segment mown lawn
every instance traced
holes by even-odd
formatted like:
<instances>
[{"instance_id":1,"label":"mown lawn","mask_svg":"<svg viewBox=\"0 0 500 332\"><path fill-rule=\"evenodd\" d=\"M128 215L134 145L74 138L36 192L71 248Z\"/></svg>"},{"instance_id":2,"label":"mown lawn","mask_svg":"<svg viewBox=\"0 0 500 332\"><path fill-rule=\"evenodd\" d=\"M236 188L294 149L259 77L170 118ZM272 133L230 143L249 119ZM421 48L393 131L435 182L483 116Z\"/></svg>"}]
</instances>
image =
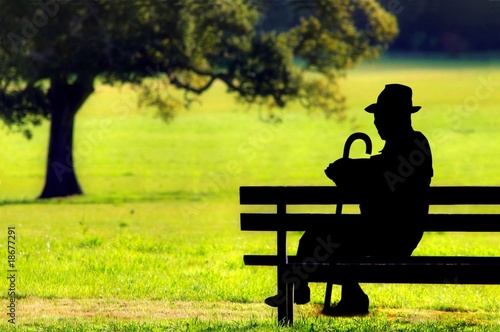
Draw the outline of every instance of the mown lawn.
<instances>
[{"instance_id":1,"label":"mown lawn","mask_svg":"<svg viewBox=\"0 0 500 332\"><path fill-rule=\"evenodd\" d=\"M17 234L18 301L17 326L26 330L148 330L275 330L275 311L262 304L262 299L275 292L275 272L273 268L243 266L242 254L273 252L273 235L239 232L238 187L242 185L330 185L322 170L328 163L341 156L345 138L355 130L369 133L377 152L384 146L375 131L371 116L361 110L373 101L386 83L399 82L410 85L414 90L414 104L424 106L414 117L414 127L428 135L434 155L434 185L500 185L500 62L457 61L453 62L394 59L380 62L365 64L352 72L342 84L348 99L347 121L325 120L321 113L307 115L298 105L291 105L281 113L283 122L273 124L262 121L267 111L240 105L218 84L202 97L202 103L181 114L170 124L165 124L149 110L136 110L134 93L130 90L100 86L77 116L75 160L85 196L41 201L34 200L42 188L47 138L47 125L37 128L33 140L3 131L0 135L0 222L6 239L8 225L15 226ZM312 304L297 308L296 330L313 331L338 330L347 331L428 331L500 331L500 288L495 286L431 285L363 285L371 300L371 314L365 318L335 319L319 316L325 285L313 284ZM495 234L434 234L426 234L415 255L500 255L500 236ZM7 283L1 282L1 306L7 301ZM294 252L300 233L291 233L290 251ZM363 157L363 148L354 144L351 156ZM480 207L479 212L500 212L498 208ZM0 329L9 327L4 316ZM473 211L468 207L462 207L462 212ZM0 265L6 267L6 258Z\"/></svg>"}]
</instances>

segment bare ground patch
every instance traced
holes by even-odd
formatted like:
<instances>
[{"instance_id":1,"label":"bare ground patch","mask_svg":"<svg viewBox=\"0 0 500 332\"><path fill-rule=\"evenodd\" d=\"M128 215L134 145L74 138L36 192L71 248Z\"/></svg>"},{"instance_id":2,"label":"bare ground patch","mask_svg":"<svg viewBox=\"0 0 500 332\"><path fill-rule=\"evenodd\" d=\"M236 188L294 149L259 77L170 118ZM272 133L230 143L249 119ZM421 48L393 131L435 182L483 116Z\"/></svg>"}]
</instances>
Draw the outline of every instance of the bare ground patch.
<instances>
[{"instance_id":1,"label":"bare ground patch","mask_svg":"<svg viewBox=\"0 0 500 332\"><path fill-rule=\"evenodd\" d=\"M276 317L276 310L260 303L236 303L224 301L216 302L185 301L149 300L109 299L49 299L30 297L18 300L16 311L18 325L59 321L101 321L160 322L191 319L217 321L274 321ZM438 310L414 309L398 309L372 308L366 319L382 319L407 324L423 322L450 321L463 322L469 325L486 320L497 323L500 329L500 313L481 312L454 312ZM316 317L321 320L336 319L321 315L321 306L317 304L310 304L294 307L297 320L308 317ZM2 306L7 301L2 299Z\"/></svg>"},{"instance_id":2,"label":"bare ground patch","mask_svg":"<svg viewBox=\"0 0 500 332\"><path fill-rule=\"evenodd\" d=\"M17 315L19 323L27 323L34 322L40 319L77 319L95 318L115 320L146 321L160 321L176 319L209 319L213 320L234 319L262 319L271 316L270 310L266 310L266 304L246 303L216 302L182 301L149 300L99 299L58 299L27 298L17 300Z\"/></svg>"}]
</instances>

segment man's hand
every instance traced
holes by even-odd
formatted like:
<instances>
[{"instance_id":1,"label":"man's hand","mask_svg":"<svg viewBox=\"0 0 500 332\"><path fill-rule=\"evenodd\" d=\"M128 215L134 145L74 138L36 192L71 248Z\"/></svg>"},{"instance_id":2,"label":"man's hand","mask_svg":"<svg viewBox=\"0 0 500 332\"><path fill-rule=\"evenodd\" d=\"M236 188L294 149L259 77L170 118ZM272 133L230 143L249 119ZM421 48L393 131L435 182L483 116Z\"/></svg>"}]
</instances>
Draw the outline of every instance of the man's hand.
<instances>
[{"instance_id":1,"label":"man's hand","mask_svg":"<svg viewBox=\"0 0 500 332\"><path fill-rule=\"evenodd\" d=\"M374 165L371 159L357 158L359 159L341 158L330 164L325 170L325 174L338 186L351 189L358 188L365 186L374 179L373 169Z\"/></svg>"},{"instance_id":2,"label":"man's hand","mask_svg":"<svg viewBox=\"0 0 500 332\"><path fill-rule=\"evenodd\" d=\"M325 173L328 178L329 178L337 184L338 180L342 178L342 174L345 174L345 170L347 166L347 160L349 160L345 158L341 158L332 163L325 169Z\"/></svg>"}]
</instances>

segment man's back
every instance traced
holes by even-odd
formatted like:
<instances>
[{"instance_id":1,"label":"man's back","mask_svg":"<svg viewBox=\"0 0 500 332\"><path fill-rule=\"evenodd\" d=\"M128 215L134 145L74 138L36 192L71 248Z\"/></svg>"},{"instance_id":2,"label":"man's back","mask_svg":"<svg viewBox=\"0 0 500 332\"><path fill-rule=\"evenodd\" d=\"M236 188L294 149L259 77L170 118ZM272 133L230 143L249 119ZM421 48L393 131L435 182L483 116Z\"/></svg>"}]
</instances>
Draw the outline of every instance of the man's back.
<instances>
[{"instance_id":1,"label":"man's back","mask_svg":"<svg viewBox=\"0 0 500 332\"><path fill-rule=\"evenodd\" d=\"M432 163L432 156L429 144L424 135L417 131L412 131L397 140L387 141L381 154L370 157L369 170L365 178L366 183L364 187L368 192L362 196L364 201L361 205L362 213L369 215L402 217L416 214L418 215L427 214L428 210L427 193L433 174Z\"/></svg>"}]
</instances>

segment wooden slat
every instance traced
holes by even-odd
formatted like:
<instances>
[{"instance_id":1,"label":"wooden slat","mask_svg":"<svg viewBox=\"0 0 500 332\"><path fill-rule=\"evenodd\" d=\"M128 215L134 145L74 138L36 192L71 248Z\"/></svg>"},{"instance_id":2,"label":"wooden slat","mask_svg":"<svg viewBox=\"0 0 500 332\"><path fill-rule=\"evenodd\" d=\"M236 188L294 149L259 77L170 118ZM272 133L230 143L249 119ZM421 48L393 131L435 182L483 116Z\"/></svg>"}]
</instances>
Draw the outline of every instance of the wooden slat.
<instances>
[{"instance_id":1,"label":"wooden slat","mask_svg":"<svg viewBox=\"0 0 500 332\"><path fill-rule=\"evenodd\" d=\"M500 204L500 187L476 186L460 187L462 186L452 186L448 187L444 186L445 187L431 187L429 200L430 204L435 205L495 205Z\"/></svg>"},{"instance_id":2,"label":"wooden slat","mask_svg":"<svg viewBox=\"0 0 500 332\"><path fill-rule=\"evenodd\" d=\"M449 284L500 284L500 257L439 257L417 256L401 259L362 258L358 259L340 259L334 263L313 265L309 262L305 264L300 262L295 256L289 256L289 261L287 279L293 281L297 278L301 281L306 276L306 280L312 282L326 282L341 283L345 280L370 283L413 283L434 284L438 283ZM277 256L247 255L243 257L246 265L266 265L271 266L277 263Z\"/></svg>"},{"instance_id":3,"label":"wooden slat","mask_svg":"<svg viewBox=\"0 0 500 332\"><path fill-rule=\"evenodd\" d=\"M284 229L288 231L294 231L317 230L319 229L324 230L327 225L330 226L333 222L342 227L340 224L347 224L351 225L355 223L357 224L361 222L361 215L347 214L341 215L319 214L287 214L283 216L279 216L276 214L243 213L240 215L241 221L241 230L254 231L276 231L280 229Z\"/></svg>"},{"instance_id":4,"label":"wooden slat","mask_svg":"<svg viewBox=\"0 0 500 332\"><path fill-rule=\"evenodd\" d=\"M361 283L382 283L427 284L471 284L494 285L500 284L500 277L498 273L500 265L479 265L475 266L457 265L393 265L381 266L359 265L331 267L326 265L322 266L318 266L317 270L311 275L308 281L313 282L331 282L337 284L341 284L347 280L351 282L354 281Z\"/></svg>"},{"instance_id":5,"label":"wooden slat","mask_svg":"<svg viewBox=\"0 0 500 332\"><path fill-rule=\"evenodd\" d=\"M332 186L271 186L267 187L257 186L244 186L240 188L240 204L271 205L282 203L292 205L302 204L306 205L311 204L335 204L338 202L345 204L356 204L360 201L355 197L347 197L341 194L338 187ZM429 200L431 205L477 205L482 204L489 205L500 204L500 187L463 186L444 186L442 187L434 186L430 188Z\"/></svg>"},{"instance_id":6,"label":"wooden slat","mask_svg":"<svg viewBox=\"0 0 500 332\"><path fill-rule=\"evenodd\" d=\"M240 188L240 204L272 204L272 205L280 203L291 204L333 204L341 199L340 193L337 187L331 186L302 186L298 187L294 186L277 186L273 187L245 186ZM359 200L352 198L343 198L344 204L354 204L359 202Z\"/></svg>"},{"instance_id":7,"label":"wooden slat","mask_svg":"<svg viewBox=\"0 0 500 332\"><path fill-rule=\"evenodd\" d=\"M372 257L350 258L337 258L334 263L323 263L327 265L345 266L368 265L378 265L382 266L395 265L410 265L417 266L440 265L451 265L474 266L484 265L493 266L500 266L500 257L488 256L413 256L404 258L379 258ZM277 255L244 255L244 265L271 266L276 266L278 262ZM298 257L294 255L289 255L288 260L289 264L301 264L302 260ZM500 279L500 269L497 274Z\"/></svg>"},{"instance_id":8,"label":"wooden slat","mask_svg":"<svg viewBox=\"0 0 500 332\"><path fill-rule=\"evenodd\" d=\"M266 213L243 213L240 215L241 221L241 230L248 231L274 231L283 230L292 231L323 230L327 227L332 231L349 228L352 229L362 228L365 223L362 216L358 214L345 214L341 215L329 214L309 214L301 213L281 215ZM422 228L426 231L471 232L500 232L500 215L486 214L429 214Z\"/></svg>"}]
</instances>

